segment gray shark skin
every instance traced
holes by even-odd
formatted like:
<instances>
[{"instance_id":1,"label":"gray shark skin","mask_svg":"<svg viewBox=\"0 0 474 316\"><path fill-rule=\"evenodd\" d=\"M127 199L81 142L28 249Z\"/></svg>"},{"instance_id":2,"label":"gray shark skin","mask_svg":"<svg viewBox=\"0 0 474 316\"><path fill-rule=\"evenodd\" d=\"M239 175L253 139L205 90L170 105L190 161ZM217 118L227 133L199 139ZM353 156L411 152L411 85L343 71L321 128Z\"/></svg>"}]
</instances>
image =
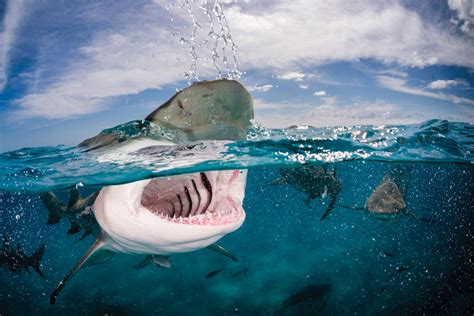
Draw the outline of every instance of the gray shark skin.
<instances>
[{"instance_id":1,"label":"gray shark skin","mask_svg":"<svg viewBox=\"0 0 474 316\"><path fill-rule=\"evenodd\" d=\"M41 264L41 260L44 254L45 248L44 244L37 249L31 256L27 256L24 252L19 244L17 244L16 249L10 247L10 237L5 235L3 238L3 247L0 253L0 267L5 267L9 269L12 273L20 273L24 270L29 274L31 274L29 267L33 268L42 278L46 278L40 269Z\"/></svg>"},{"instance_id":2,"label":"gray shark skin","mask_svg":"<svg viewBox=\"0 0 474 316\"><path fill-rule=\"evenodd\" d=\"M389 175L385 175L382 181L372 193L367 200L365 207L368 211L377 214L395 214L401 212L406 209L406 203L404 197L401 192L398 186Z\"/></svg>"},{"instance_id":3,"label":"gray shark skin","mask_svg":"<svg viewBox=\"0 0 474 316\"><path fill-rule=\"evenodd\" d=\"M245 138L247 129L251 126L251 121L254 117L252 98L246 89L237 81L224 79L198 82L187 88L180 91L158 108L147 116L144 121L136 121L137 128L143 132L157 126L180 134L188 142L199 140L235 140ZM104 131L93 137L85 140L78 145L86 150L93 150L118 144L128 140L115 131L108 132Z\"/></svg>"},{"instance_id":4,"label":"gray shark skin","mask_svg":"<svg viewBox=\"0 0 474 316\"><path fill-rule=\"evenodd\" d=\"M329 171L320 166L304 166L306 167L292 168L284 168L280 169L281 177L270 183L270 185L292 185L298 190L306 194L308 199L306 201L309 207L312 201L317 198L323 199L327 194L330 198L330 201L328 206L320 220L324 220L330 213L334 207L342 186L334 171Z\"/></svg>"},{"instance_id":5,"label":"gray shark skin","mask_svg":"<svg viewBox=\"0 0 474 316\"><path fill-rule=\"evenodd\" d=\"M68 218L72 226L82 228L88 233L86 220L91 212L98 226L98 233L89 232L97 237L96 241L64 277L51 294L50 303L54 304L67 282L82 268L111 260L115 253L134 254L146 254L145 259L136 266L137 270L151 264L162 267L171 267L168 258L172 254L189 252L205 248L226 256L235 261L236 257L216 243L220 238L240 228L245 219L245 212L242 206L245 193L247 170L219 170L143 180L117 185L107 186L86 198L82 198L77 190L71 190L68 206L63 205L52 192L43 193L41 197L50 214L48 223L53 224L64 218ZM133 127L141 129L137 136L126 137L113 130L104 131L82 142L77 146L86 151L97 150L99 155L105 156L110 153L123 152L133 154L143 149L180 145L199 140L237 140L244 139L253 119L253 101L247 90L238 81L222 79L197 83L179 92L141 121L131 122ZM153 129L171 131L180 137L172 140L162 137L153 138Z\"/></svg>"}]
</instances>

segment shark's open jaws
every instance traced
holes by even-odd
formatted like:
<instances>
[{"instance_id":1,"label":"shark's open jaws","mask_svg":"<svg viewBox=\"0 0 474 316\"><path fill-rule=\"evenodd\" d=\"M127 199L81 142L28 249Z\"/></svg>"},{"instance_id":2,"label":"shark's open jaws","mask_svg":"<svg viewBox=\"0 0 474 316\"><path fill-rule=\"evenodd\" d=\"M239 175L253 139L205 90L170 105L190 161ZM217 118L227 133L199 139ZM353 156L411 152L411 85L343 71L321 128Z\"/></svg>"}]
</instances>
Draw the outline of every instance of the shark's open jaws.
<instances>
[{"instance_id":1,"label":"shark's open jaws","mask_svg":"<svg viewBox=\"0 0 474 316\"><path fill-rule=\"evenodd\" d=\"M245 218L245 213L242 207L246 182L246 170L231 170L189 174L164 178L159 178L134 182L129 184L105 187L100 193L94 205L94 214L104 233L104 238L108 240L107 249L115 252L166 255L174 253L188 252L207 247L214 243L223 236L236 230L241 226Z\"/></svg>"}]
</instances>

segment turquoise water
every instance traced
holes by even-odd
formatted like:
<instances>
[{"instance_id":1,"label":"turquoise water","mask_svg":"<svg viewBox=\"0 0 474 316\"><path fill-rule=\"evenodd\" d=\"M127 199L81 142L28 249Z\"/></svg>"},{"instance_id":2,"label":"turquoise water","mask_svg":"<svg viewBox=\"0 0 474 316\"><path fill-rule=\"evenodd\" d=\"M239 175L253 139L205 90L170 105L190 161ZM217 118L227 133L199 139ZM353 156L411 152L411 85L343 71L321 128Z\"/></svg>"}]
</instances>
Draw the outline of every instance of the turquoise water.
<instances>
[{"instance_id":1,"label":"turquoise water","mask_svg":"<svg viewBox=\"0 0 474 316\"><path fill-rule=\"evenodd\" d=\"M87 315L156 315L223 315L234 314L269 315L423 314L473 314L473 239L472 232L474 160L474 126L466 123L431 120L417 125L397 126L348 126L332 128L295 127L286 129L269 129L256 125L248 132L247 140L238 142L206 141L187 143L171 132L135 121L104 131L118 133L120 141L143 136L171 140L179 145L172 147L152 147L129 154L111 155L104 151L87 151L79 147L60 146L22 149L0 154L0 188L2 233L11 235L11 244L20 243L27 256L46 243L41 267L46 279L33 272L13 273L5 268L0 268L0 315L58 314ZM67 200L67 188L78 187L84 196L103 186L153 177L209 170L249 168L244 208L247 214L246 222L239 230L224 237L220 243L238 258L238 263L206 250L171 256L172 269L161 269L149 266L139 271L134 268L144 257L118 255L110 262L81 270L68 284L53 307L49 303L50 294L62 277L92 244L94 238L90 236L78 243L81 234L68 235L69 222L65 219L55 225L46 225L47 213L38 196L40 192L54 190L62 200ZM320 220L329 202L329 196L306 203L306 195L298 185L268 185L280 176L282 168L297 168L302 166L325 167L335 173L341 185L335 208L325 220ZM431 219L424 222L402 213L388 218L378 218L360 209L387 173L395 176L407 203L407 212ZM211 278L204 278L208 273L223 266L224 270Z\"/></svg>"}]
</instances>

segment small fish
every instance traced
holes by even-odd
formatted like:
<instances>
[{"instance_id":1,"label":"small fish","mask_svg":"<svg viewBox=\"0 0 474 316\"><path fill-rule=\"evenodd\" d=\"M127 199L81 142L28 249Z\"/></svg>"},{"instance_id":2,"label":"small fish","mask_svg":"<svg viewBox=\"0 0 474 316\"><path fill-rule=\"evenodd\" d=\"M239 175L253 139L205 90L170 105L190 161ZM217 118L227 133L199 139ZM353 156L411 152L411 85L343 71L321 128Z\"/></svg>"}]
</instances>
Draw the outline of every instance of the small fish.
<instances>
[{"instance_id":1,"label":"small fish","mask_svg":"<svg viewBox=\"0 0 474 316\"><path fill-rule=\"evenodd\" d=\"M223 268L216 270L212 271L205 276L205 279L209 279L214 277L218 275L218 274L224 270L224 266L221 267Z\"/></svg>"},{"instance_id":2,"label":"small fish","mask_svg":"<svg viewBox=\"0 0 474 316\"><path fill-rule=\"evenodd\" d=\"M245 276L247 272L248 268L244 268L238 271L231 275L233 276L230 277L234 278L240 276L240 275Z\"/></svg>"},{"instance_id":3,"label":"small fish","mask_svg":"<svg viewBox=\"0 0 474 316\"><path fill-rule=\"evenodd\" d=\"M319 312L322 312L324 309L326 305L329 298L329 294L328 294L323 302L322 301L321 308L320 306Z\"/></svg>"},{"instance_id":4,"label":"small fish","mask_svg":"<svg viewBox=\"0 0 474 316\"><path fill-rule=\"evenodd\" d=\"M147 266L151 264L156 267L169 268L171 267L171 264L169 260L169 256L157 255L149 255L145 257L145 259L135 266L133 267L138 271Z\"/></svg>"},{"instance_id":5,"label":"small fish","mask_svg":"<svg viewBox=\"0 0 474 316\"><path fill-rule=\"evenodd\" d=\"M395 255L386 251L383 251L383 254L388 257L393 258L395 258Z\"/></svg>"}]
</instances>

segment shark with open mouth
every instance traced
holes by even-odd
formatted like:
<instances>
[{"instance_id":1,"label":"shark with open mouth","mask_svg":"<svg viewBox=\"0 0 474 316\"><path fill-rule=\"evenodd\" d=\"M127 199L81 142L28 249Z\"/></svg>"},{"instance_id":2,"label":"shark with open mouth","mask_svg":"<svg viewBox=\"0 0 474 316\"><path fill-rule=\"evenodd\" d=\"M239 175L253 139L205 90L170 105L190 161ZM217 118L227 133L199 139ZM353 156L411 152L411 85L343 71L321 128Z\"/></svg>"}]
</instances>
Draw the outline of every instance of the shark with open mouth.
<instances>
[{"instance_id":1,"label":"shark with open mouth","mask_svg":"<svg viewBox=\"0 0 474 316\"><path fill-rule=\"evenodd\" d=\"M210 171L149 179L119 185L105 186L92 200L88 198L86 203L69 203L82 206L75 211L84 211L81 207L89 205L100 227L97 239L91 247L65 276L50 297L50 303L55 304L58 295L70 278L83 267L105 262L111 259L115 253L140 254L159 256L164 259L173 254L189 252L208 247L235 260L233 256L215 242L224 236L238 229L244 223L245 213L242 205L245 194L247 170ZM147 117L146 121L184 134L188 141L205 140L238 140L244 138L253 118L253 101L247 90L238 81L221 79L221 80L199 82L179 92ZM170 146L175 145L167 140L153 139L142 137L122 141L117 134L109 133L101 133L96 136L83 142L79 146L87 150L99 150L106 151L115 150L131 152L154 146Z\"/></svg>"}]
</instances>

